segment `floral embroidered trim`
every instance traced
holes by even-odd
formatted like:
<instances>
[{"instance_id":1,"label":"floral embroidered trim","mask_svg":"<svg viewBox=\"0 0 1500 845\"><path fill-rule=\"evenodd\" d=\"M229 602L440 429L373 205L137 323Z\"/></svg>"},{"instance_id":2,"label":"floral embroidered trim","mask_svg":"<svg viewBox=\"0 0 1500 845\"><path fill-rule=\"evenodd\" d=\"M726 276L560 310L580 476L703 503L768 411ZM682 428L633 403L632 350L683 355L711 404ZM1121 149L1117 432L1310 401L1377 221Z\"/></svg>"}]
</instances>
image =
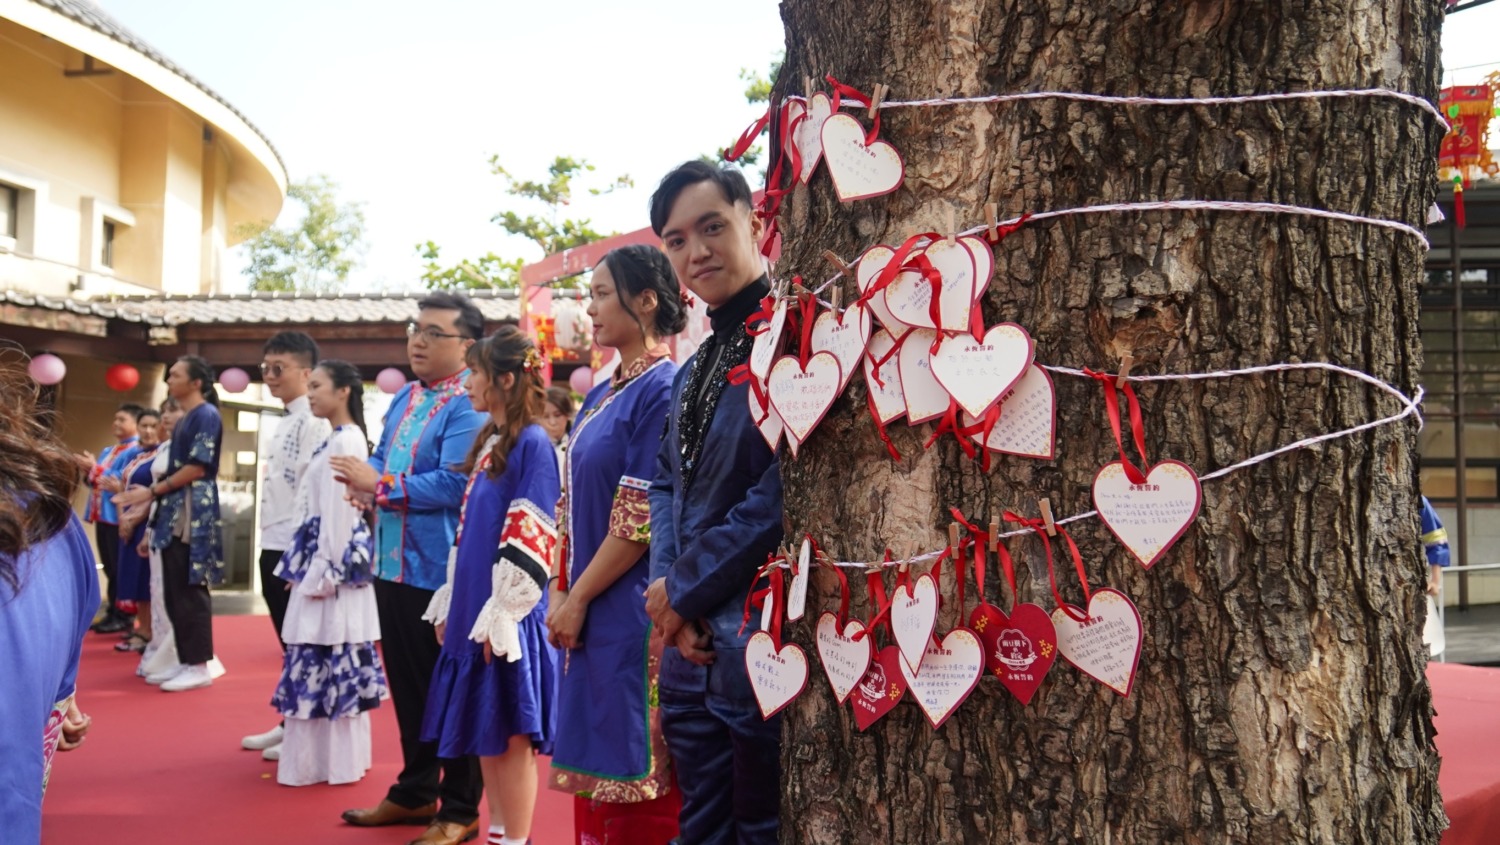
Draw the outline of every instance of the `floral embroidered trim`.
<instances>
[{"instance_id":1,"label":"floral embroidered trim","mask_svg":"<svg viewBox=\"0 0 1500 845\"><path fill-rule=\"evenodd\" d=\"M621 479L621 483L616 492L610 514L608 533L613 536L630 541L646 544L650 544L650 508L645 483L640 480L626 477Z\"/></svg>"}]
</instances>

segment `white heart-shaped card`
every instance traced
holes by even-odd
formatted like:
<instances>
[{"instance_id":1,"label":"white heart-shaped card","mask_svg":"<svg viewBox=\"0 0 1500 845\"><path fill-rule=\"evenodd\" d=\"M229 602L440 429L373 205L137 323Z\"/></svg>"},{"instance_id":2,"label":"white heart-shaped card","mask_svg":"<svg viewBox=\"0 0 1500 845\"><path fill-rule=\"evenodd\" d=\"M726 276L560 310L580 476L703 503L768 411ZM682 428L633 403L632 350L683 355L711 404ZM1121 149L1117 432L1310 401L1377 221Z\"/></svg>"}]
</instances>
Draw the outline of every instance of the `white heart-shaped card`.
<instances>
[{"instance_id":1,"label":"white heart-shaped card","mask_svg":"<svg viewBox=\"0 0 1500 845\"><path fill-rule=\"evenodd\" d=\"M977 308L992 281L994 266L993 248L987 240L978 236L964 236L957 241L967 247L974 262L974 275L972 305Z\"/></svg>"},{"instance_id":2,"label":"white heart-shaped card","mask_svg":"<svg viewBox=\"0 0 1500 845\"><path fill-rule=\"evenodd\" d=\"M856 273L857 282L862 296L874 283L879 274L889 263L896 253L893 249L884 245L876 245L867 249L860 257L857 264ZM871 297L868 304L876 320L896 338L903 336L911 327L896 319L888 310L883 291Z\"/></svg>"},{"instance_id":3,"label":"white heart-shaped card","mask_svg":"<svg viewBox=\"0 0 1500 845\"><path fill-rule=\"evenodd\" d=\"M931 244L921 251L941 277L938 310L939 321L935 323L931 309L933 285L916 270L902 271L884 291L887 308L895 319L911 326L957 332L966 330L969 326L971 310L974 302L975 262L969 248L960 241L942 240Z\"/></svg>"},{"instance_id":4,"label":"white heart-shaped card","mask_svg":"<svg viewBox=\"0 0 1500 845\"><path fill-rule=\"evenodd\" d=\"M800 445L823 418L841 392L842 376L839 360L830 352L820 352L810 356L805 369L796 356L786 355L776 361L767 380L767 390L772 404L783 421L794 455Z\"/></svg>"},{"instance_id":5,"label":"white heart-shaped card","mask_svg":"<svg viewBox=\"0 0 1500 845\"><path fill-rule=\"evenodd\" d=\"M869 309L857 304L845 310L841 316L831 311L823 311L815 319L811 334L811 347L814 354L823 351L831 352L839 361L842 373L841 391L858 369L869 341L871 330L871 319Z\"/></svg>"},{"instance_id":6,"label":"white heart-shaped card","mask_svg":"<svg viewBox=\"0 0 1500 845\"><path fill-rule=\"evenodd\" d=\"M787 310L786 300L778 300L774 307L771 319L765 331L755 337L749 358L750 373L764 381L767 377L771 367L779 351L780 343L787 317Z\"/></svg>"},{"instance_id":7,"label":"white heart-shaped card","mask_svg":"<svg viewBox=\"0 0 1500 845\"><path fill-rule=\"evenodd\" d=\"M1198 514L1201 506L1201 488L1195 472L1184 463L1168 459L1150 468L1144 484L1135 484L1128 478L1123 464L1117 461L1105 465L1096 476L1093 486L1093 499L1101 519L1126 548L1148 569L1185 533Z\"/></svg>"},{"instance_id":8,"label":"white heart-shaped card","mask_svg":"<svg viewBox=\"0 0 1500 845\"><path fill-rule=\"evenodd\" d=\"M980 342L967 332L942 339L936 352L931 354L931 371L947 393L955 399L964 410L976 417L981 416L1025 375L1034 358L1034 343L1024 328L1014 323L1002 323L990 328Z\"/></svg>"},{"instance_id":9,"label":"white heart-shaped card","mask_svg":"<svg viewBox=\"0 0 1500 845\"><path fill-rule=\"evenodd\" d=\"M764 631L756 631L749 639L745 648L745 660L751 686L764 719L768 719L789 704L806 686L809 671L806 655L801 647L790 642L778 648L772 636Z\"/></svg>"},{"instance_id":10,"label":"white heart-shaped card","mask_svg":"<svg viewBox=\"0 0 1500 845\"><path fill-rule=\"evenodd\" d=\"M930 573L924 573L911 582L897 587L892 601L890 615L892 632L906 664L915 672L919 669L935 627L938 608L938 593L936 583Z\"/></svg>"},{"instance_id":11,"label":"white heart-shaped card","mask_svg":"<svg viewBox=\"0 0 1500 845\"><path fill-rule=\"evenodd\" d=\"M864 677L874 656L872 637L864 636L857 640L852 639L866 628L860 620L849 620L840 632L838 624L837 615L831 611L825 611L819 617L816 628L816 638L818 654L836 699L842 704Z\"/></svg>"},{"instance_id":12,"label":"white heart-shaped card","mask_svg":"<svg viewBox=\"0 0 1500 845\"><path fill-rule=\"evenodd\" d=\"M805 107L802 103L794 102L789 116L793 118L799 113L806 116L798 123L793 135L793 142L797 148L801 163L798 181L804 184L808 183L823 155L823 149L821 136L823 125L832 113L832 107L830 99L825 93L819 92L809 97Z\"/></svg>"},{"instance_id":13,"label":"white heart-shaped card","mask_svg":"<svg viewBox=\"0 0 1500 845\"><path fill-rule=\"evenodd\" d=\"M1087 621L1081 622L1063 608L1054 609L1052 617L1057 636L1059 653L1078 669L1123 696L1128 696L1132 686L1142 644L1142 626L1138 611L1133 602L1121 592L1110 588L1099 588L1092 593L1087 614ZM1083 611L1075 606L1067 605L1078 616L1084 616Z\"/></svg>"},{"instance_id":14,"label":"white heart-shaped card","mask_svg":"<svg viewBox=\"0 0 1500 845\"><path fill-rule=\"evenodd\" d=\"M982 642L974 632L965 628L954 628L939 642L929 641L920 668L914 672L903 659L900 669L907 681L909 689L935 731L951 716L977 685L984 671L985 665Z\"/></svg>"},{"instance_id":15,"label":"white heart-shaped card","mask_svg":"<svg viewBox=\"0 0 1500 845\"><path fill-rule=\"evenodd\" d=\"M883 426L905 415L906 405L900 380L899 365L899 353L891 354L896 348L897 342L887 330L883 328L874 332L867 347L863 362L865 377L872 405L872 412Z\"/></svg>"},{"instance_id":16,"label":"white heart-shaped card","mask_svg":"<svg viewBox=\"0 0 1500 845\"><path fill-rule=\"evenodd\" d=\"M1015 385L1000 398L1000 416L986 439L983 431L976 431L970 438L992 451L1019 456L1051 460L1055 455L1055 389L1049 373L1034 362ZM979 418L967 414L964 421L966 430L978 426Z\"/></svg>"},{"instance_id":17,"label":"white heart-shaped card","mask_svg":"<svg viewBox=\"0 0 1500 845\"><path fill-rule=\"evenodd\" d=\"M937 333L930 329L914 329L903 338L897 357L904 401L906 405L908 421L912 426L943 416L950 406L950 396L936 377L931 366L931 349Z\"/></svg>"},{"instance_id":18,"label":"white heart-shaped card","mask_svg":"<svg viewBox=\"0 0 1500 845\"><path fill-rule=\"evenodd\" d=\"M752 399L749 404L752 420L773 453L777 449L784 432L784 424L767 397L767 404L764 409L760 409L758 403Z\"/></svg>"},{"instance_id":19,"label":"white heart-shaped card","mask_svg":"<svg viewBox=\"0 0 1500 845\"><path fill-rule=\"evenodd\" d=\"M823 153L839 199L844 202L881 196L896 191L901 185L904 178L904 162L895 147L884 141L878 140L871 144L866 144L866 131L856 118L847 114L832 114L823 123L821 134Z\"/></svg>"}]
</instances>

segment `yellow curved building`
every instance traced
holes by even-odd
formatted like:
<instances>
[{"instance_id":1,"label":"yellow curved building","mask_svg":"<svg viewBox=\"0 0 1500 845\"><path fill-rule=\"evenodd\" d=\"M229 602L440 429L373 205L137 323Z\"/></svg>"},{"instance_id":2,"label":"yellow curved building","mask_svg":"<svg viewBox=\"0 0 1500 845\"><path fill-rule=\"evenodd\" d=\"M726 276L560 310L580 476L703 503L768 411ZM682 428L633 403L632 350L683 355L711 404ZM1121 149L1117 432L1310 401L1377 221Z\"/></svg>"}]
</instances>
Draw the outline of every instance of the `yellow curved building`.
<instances>
[{"instance_id":1,"label":"yellow curved building","mask_svg":"<svg viewBox=\"0 0 1500 845\"><path fill-rule=\"evenodd\" d=\"M287 171L269 140L233 106L86 0L0 0L0 288L76 298L155 293L195 294L219 292L227 271L224 252L237 241L241 224L275 220L285 198Z\"/></svg>"}]
</instances>

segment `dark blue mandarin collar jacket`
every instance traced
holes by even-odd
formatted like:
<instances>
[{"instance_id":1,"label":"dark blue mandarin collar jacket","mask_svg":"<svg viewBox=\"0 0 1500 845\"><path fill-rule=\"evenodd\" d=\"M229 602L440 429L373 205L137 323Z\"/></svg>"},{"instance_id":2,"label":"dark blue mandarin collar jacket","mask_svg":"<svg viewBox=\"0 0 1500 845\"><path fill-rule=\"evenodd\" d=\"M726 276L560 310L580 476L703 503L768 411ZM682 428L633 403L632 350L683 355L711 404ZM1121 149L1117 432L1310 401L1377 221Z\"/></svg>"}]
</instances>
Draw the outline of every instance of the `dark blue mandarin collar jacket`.
<instances>
[{"instance_id":1,"label":"dark blue mandarin collar jacket","mask_svg":"<svg viewBox=\"0 0 1500 845\"><path fill-rule=\"evenodd\" d=\"M707 671L686 661L671 647L664 656L660 683L669 688L701 688L738 698L751 698L743 657L744 644L759 624L758 612L740 634L745 600L753 585L755 573L783 540L783 505L779 461L751 420L749 383L726 386L709 423L695 473L684 490L680 427L683 392L694 365L691 358L679 371L673 383L672 410L658 459L657 475L649 491L651 514L651 579L664 578L672 609L688 620L697 620L712 634L716 660ZM735 330L757 307L766 289L763 282L753 285L711 315L718 344L728 342Z\"/></svg>"}]
</instances>

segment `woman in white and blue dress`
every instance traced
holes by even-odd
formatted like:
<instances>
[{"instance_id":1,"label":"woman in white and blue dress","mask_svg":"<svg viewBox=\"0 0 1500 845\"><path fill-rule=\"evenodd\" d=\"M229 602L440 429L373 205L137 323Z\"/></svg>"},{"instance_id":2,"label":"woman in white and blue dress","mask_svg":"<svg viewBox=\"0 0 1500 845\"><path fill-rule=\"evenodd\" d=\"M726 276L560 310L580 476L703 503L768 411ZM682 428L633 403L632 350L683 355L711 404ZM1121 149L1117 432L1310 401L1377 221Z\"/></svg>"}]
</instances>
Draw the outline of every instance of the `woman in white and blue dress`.
<instances>
[{"instance_id":1,"label":"woman in white and blue dress","mask_svg":"<svg viewBox=\"0 0 1500 845\"><path fill-rule=\"evenodd\" d=\"M360 780L371 766L371 730L368 712L387 696L386 679L375 644L380 635L373 584L371 533L364 512L346 500L346 486L334 475L329 458L345 454L364 461L368 454L360 373L345 361L325 360L314 369L307 384L311 413L330 422L334 430L328 440L316 450L298 486L296 511L299 527L275 574L289 582L291 594L281 633L286 646L282 676L271 701L286 722L277 775L279 784L294 786L351 783Z\"/></svg>"}]
</instances>

